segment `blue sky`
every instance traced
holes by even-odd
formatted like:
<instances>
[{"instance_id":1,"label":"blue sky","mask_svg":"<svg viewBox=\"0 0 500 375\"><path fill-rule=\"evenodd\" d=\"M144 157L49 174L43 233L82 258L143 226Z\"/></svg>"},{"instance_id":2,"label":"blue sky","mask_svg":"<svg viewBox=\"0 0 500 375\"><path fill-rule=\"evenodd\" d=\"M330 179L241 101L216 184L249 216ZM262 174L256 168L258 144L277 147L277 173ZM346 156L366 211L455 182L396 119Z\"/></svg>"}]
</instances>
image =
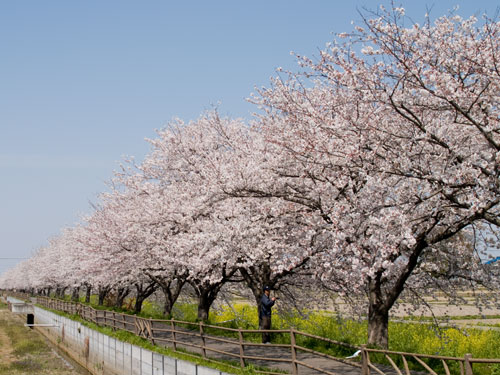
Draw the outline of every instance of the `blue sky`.
<instances>
[{"instance_id":1,"label":"blue sky","mask_svg":"<svg viewBox=\"0 0 500 375\"><path fill-rule=\"evenodd\" d=\"M0 0L0 13L0 273L15 265L21 259L4 259L28 257L61 229L77 222L80 215L91 212L89 203L95 201L123 157L129 155L141 159L149 151L144 137L154 137L154 130L162 127L175 116L189 121L216 104L223 115L249 118L255 107L245 101L257 86L266 85L278 66L295 69L296 64L289 51L313 57L337 33L352 30L351 20L359 21L358 9L376 9L380 1L358 0L259 0L167 1L89 0L85 1L51 0ZM429 7L433 18L445 14L456 5L460 7L458 13L464 16L486 12L493 16L499 3L491 0L459 1L442 0L426 1L395 1L405 7L409 16L419 23Z\"/></svg>"}]
</instances>

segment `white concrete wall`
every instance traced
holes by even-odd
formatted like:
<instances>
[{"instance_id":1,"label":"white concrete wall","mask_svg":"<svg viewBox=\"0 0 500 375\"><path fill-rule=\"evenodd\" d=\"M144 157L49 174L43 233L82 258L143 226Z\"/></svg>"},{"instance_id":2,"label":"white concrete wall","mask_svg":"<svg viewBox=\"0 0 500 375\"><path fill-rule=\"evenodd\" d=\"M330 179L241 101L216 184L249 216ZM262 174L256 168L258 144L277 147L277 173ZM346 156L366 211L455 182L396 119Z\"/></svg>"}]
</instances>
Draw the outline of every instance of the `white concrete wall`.
<instances>
[{"instance_id":1,"label":"white concrete wall","mask_svg":"<svg viewBox=\"0 0 500 375\"><path fill-rule=\"evenodd\" d=\"M11 303L12 311L12 313L23 314L33 314L34 310L32 305L31 304L21 303Z\"/></svg>"},{"instance_id":2,"label":"white concrete wall","mask_svg":"<svg viewBox=\"0 0 500 375\"><path fill-rule=\"evenodd\" d=\"M34 313L36 324L53 325L49 327L40 327L41 330L55 341L73 357L78 362L86 367L95 374L114 375L228 375L217 370L204 367L185 361L169 357L113 338L84 326L80 323L35 306ZM85 356L85 341L87 337L89 343L88 357ZM11 297L8 297L9 302L21 302Z\"/></svg>"}]
</instances>

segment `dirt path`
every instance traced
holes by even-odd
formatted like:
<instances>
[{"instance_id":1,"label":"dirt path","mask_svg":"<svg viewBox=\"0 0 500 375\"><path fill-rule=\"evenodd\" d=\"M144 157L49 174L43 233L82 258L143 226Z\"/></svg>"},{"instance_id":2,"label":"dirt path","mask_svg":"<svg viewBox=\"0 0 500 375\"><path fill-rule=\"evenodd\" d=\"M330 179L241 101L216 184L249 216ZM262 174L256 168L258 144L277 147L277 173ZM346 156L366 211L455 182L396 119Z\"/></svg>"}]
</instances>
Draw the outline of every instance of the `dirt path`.
<instances>
[{"instance_id":1,"label":"dirt path","mask_svg":"<svg viewBox=\"0 0 500 375\"><path fill-rule=\"evenodd\" d=\"M255 343L246 342L244 346L244 355L251 357L263 357L272 358L275 360L247 359L245 363L291 373L292 371L290 360L292 355L290 348L286 348L277 344L263 345L256 346ZM348 364L347 360L338 361L326 358L314 353L309 353L298 350L296 359L312 367L299 365L298 373L301 375L321 375L325 374L312 368L316 368L335 374L350 375L359 375L361 372L360 364ZM214 359L236 361L238 361L239 351L239 341L235 339L224 337L225 342L220 341L221 337L213 336L206 334L205 337L205 346L215 350L207 350L207 356ZM192 345L203 346L204 344L200 337L193 335L193 332L188 330L177 327L177 340L184 341L185 345L181 344L177 344L177 348L182 348L189 351L201 354L201 349L192 346ZM155 329L164 329L162 333L157 336L167 339L172 338L171 333L167 333L169 326L155 321ZM384 366L379 366L385 370L387 375L398 375L395 371ZM163 342L164 346L172 347L170 343ZM231 353L232 355L226 354L221 352Z\"/></svg>"}]
</instances>

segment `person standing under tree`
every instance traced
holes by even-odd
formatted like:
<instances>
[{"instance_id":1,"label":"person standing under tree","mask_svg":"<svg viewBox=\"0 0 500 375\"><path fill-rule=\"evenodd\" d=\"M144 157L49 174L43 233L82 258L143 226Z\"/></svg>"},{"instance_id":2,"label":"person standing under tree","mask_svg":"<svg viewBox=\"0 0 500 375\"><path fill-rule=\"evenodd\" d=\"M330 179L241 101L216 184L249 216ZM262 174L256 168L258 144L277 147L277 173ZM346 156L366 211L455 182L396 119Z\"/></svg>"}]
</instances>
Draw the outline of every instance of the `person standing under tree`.
<instances>
[{"instance_id":1,"label":"person standing under tree","mask_svg":"<svg viewBox=\"0 0 500 375\"><path fill-rule=\"evenodd\" d=\"M263 330L271 330L271 307L275 304L276 298L274 297L270 298L270 290L269 286L265 286L263 290L264 292L261 299L259 315L260 329ZM270 333L265 331L262 335L262 342L266 344L266 343L270 343Z\"/></svg>"}]
</instances>

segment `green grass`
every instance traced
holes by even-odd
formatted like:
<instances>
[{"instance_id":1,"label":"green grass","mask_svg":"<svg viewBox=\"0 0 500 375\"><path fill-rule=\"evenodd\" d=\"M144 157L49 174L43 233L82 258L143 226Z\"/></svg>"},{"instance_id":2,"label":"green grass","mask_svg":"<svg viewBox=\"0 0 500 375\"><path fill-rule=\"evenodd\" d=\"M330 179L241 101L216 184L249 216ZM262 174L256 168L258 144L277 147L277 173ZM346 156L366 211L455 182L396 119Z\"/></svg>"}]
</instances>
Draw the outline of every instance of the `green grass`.
<instances>
[{"instance_id":1,"label":"green grass","mask_svg":"<svg viewBox=\"0 0 500 375\"><path fill-rule=\"evenodd\" d=\"M24 359L17 361L13 362L10 367L11 369L15 371L19 371L25 374L27 370L31 373L38 372L42 370L43 368L43 364L36 360L32 358L24 358Z\"/></svg>"},{"instance_id":2,"label":"green grass","mask_svg":"<svg viewBox=\"0 0 500 375\"><path fill-rule=\"evenodd\" d=\"M0 319L0 329L9 337L13 349L12 353L17 359L10 364L0 364L0 375L8 375L26 373L40 373L45 367L43 361L36 355L50 352L50 349L43 339L35 332L25 327L21 324L15 324L10 320ZM7 304L0 304L0 309L6 309Z\"/></svg>"},{"instance_id":3,"label":"green grass","mask_svg":"<svg viewBox=\"0 0 500 375\"><path fill-rule=\"evenodd\" d=\"M26 328L22 325L10 324L7 321L1 320L0 323L1 328L7 335L10 339L14 350L13 354L19 357L21 357L29 353L36 354L48 351L50 350L43 339L35 332Z\"/></svg>"}]
</instances>

